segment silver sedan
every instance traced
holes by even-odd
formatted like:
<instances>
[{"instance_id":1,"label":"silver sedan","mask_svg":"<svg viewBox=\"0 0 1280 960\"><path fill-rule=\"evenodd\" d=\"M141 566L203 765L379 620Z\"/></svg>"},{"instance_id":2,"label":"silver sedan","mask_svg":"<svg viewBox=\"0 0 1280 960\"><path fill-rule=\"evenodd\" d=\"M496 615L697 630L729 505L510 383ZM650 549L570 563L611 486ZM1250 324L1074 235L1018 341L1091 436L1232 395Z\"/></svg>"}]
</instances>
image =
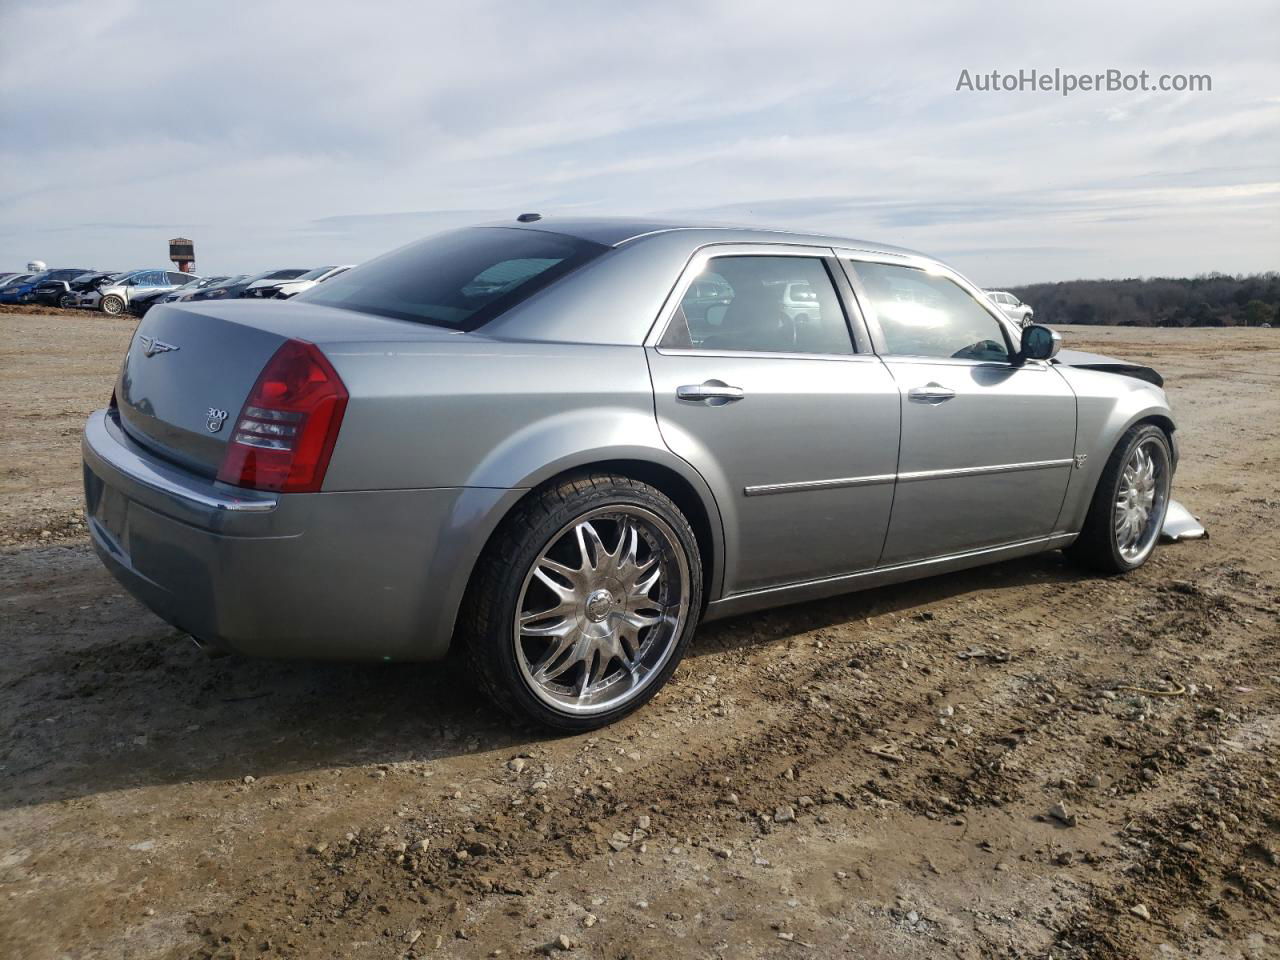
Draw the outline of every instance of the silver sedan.
<instances>
[{"instance_id":1,"label":"silver sedan","mask_svg":"<svg viewBox=\"0 0 1280 960\"><path fill-rule=\"evenodd\" d=\"M145 604L205 645L261 656L428 660L463 646L482 687L509 713L568 731L598 727L638 708L672 676L698 622L1062 548L1089 568L1112 575L1137 568L1152 554L1169 506L1178 434L1158 373L1137 364L1060 350L1058 335L1042 325L1019 330L973 285L937 260L899 249L836 237L622 220L547 221L529 217L430 237L351 270L289 301L187 302L155 306L137 328L108 408L91 415L82 441L87 512L95 547L110 571Z\"/></svg>"}]
</instances>

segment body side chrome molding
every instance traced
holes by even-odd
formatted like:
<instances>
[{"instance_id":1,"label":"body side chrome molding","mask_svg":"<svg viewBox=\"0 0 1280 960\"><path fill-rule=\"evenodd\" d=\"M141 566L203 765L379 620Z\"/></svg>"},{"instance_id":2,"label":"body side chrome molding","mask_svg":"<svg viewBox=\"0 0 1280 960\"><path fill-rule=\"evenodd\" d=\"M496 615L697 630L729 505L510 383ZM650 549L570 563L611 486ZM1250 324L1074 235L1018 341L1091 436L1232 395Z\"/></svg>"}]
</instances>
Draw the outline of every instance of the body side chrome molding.
<instances>
[{"instance_id":1,"label":"body side chrome molding","mask_svg":"<svg viewBox=\"0 0 1280 960\"><path fill-rule=\"evenodd\" d=\"M1029 471L1073 466L1075 458L1069 457L1061 459L947 469L903 472L897 475L898 482L910 482L923 480L946 479L1004 473Z\"/></svg>"},{"instance_id":2,"label":"body side chrome molding","mask_svg":"<svg viewBox=\"0 0 1280 960\"><path fill-rule=\"evenodd\" d=\"M839 488L882 484L895 482L896 474L884 474L855 477L758 485L744 487L743 494L748 497Z\"/></svg>"},{"instance_id":3,"label":"body side chrome molding","mask_svg":"<svg viewBox=\"0 0 1280 960\"><path fill-rule=\"evenodd\" d=\"M747 497L891 483L955 478L1068 467L1075 463L1074 457L1050 460L935 470L914 471L895 474L870 475L857 477L779 483L748 486L742 490Z\"/></svg>"}]
</instances>

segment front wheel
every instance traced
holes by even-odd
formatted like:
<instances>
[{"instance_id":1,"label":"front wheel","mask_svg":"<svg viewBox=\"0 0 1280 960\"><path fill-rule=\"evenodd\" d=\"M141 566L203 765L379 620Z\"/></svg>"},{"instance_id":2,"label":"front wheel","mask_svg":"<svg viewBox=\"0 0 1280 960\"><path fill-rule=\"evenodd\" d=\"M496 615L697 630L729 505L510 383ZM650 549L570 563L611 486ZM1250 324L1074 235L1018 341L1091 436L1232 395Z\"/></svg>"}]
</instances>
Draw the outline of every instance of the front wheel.
<instances>
[{"instance_id":1,"label":"front wheel","mask_svg":"<svg viewBox=\"0 0 1280 960\"><path fill-rule=\"evenodd\" d=\"M1066 551L1071 558L1097 571L1109 574L1124 573L1141 566L1148 559L1158 540L1168 506L1172 475L1172 461L1168 439L1159 427L1149 423L1135 425L1125 433L1113 451L1101 476L1080 536Z\"/></svg>"},{"instance_id":2,"label":"front wheel","mask_svg":"<svg viewBox=\"0 0 1280 960\"><path fill-rule=\"evenodd\" d=\"M653 487L627 477L594 473L569 478L533 495L506 520L478 564L469 587L459 625L474 674L494 702L512 716L570 733L605 726L640 707L668 681L687 648L701 607L702 573L696 541L688 520L670 499Z\"/></svg>"},{"instance_id":3,"label":"front wheel","mask_svg":"<svg viewBox=\"0 0 1280 960\"><path fill-rule=\"evenodd\" d=\"M74 294L62 294L58 300L58 306L63 309L71 309L76 306L77 298Z\"/></svg>"},{"instance_id":4,"label":"front wheel","mask_svg":"<svg viewBox=\"0 0 1280 960\"><path fill-rule=\"evenodd\" d=\"M124 300L120 297L116 295L110 295L102 299L101 307L104 313L110 316L119 316L124 312L125 306Z\"/></svg>"}]
</instances>

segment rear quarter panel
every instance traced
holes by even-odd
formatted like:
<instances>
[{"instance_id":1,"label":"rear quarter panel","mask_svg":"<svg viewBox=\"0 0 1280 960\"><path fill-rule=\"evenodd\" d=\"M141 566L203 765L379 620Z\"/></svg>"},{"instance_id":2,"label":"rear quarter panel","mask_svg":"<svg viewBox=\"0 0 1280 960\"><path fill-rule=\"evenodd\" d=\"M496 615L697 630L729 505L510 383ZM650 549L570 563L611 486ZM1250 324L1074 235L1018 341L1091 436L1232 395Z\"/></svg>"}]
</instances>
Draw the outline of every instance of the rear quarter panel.
<instances>
[{"instance_id":1,"label":"rear quarter panel","mask_svg":"<svg viewBox=\"0 0 1280 960\"><path fill-rule=\"evenodd\" d=\"M530 487L588 455L650 454L670 457L658 434L648 371L641 347L580 344L499 342L459 336L443 343L326 344L325 349L351 396L325 482L325 491L450 487Z\"/></svg>"},{"instance_id":2,"label":"rear quarter panel","mask_svg":"<svg viewBox=\"0 0 1280 960\"><path fill-rule=\"evenodd\" d=\"M499 523L525 491L569 469L610 460L637 460L664 467L683 477L701 499L709 517L716 570L723 550L722 528L712 493L694 469L667 449L657 429L649 370L641 346L511 342L457 335L428 343L326 344L324 349L351 394L339 438L325 478L324 492L464 488L438 543L446 547L424 572L442 595L437 622L429 631L437 651L452 628L454 615L475 562Z\"/></svg>"}]
</instances>

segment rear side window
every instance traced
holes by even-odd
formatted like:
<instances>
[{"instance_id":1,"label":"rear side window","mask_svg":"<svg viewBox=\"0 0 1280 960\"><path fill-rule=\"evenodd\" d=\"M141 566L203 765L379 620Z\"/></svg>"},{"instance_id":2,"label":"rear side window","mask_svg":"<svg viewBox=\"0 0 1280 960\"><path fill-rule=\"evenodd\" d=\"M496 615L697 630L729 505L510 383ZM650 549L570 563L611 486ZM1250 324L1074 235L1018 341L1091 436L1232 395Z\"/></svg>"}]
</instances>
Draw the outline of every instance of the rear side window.
<instances>
[{"instance_id":1,"label":"rear side window","mask_svg":"<svg viewBox=\"0 0 1280 960\"><path fill-rule=\"evenodd\" d=\"M473 228L434 236L399 249L326 281L295 299L377 315L471 331L506 311L555 280L605 252L606 247L577 238L538 231L500 228Z\"/></svg>"},{"instance_id":2,"label":"rear side window","mask_svg":"<svg viewBox=\"0 0 1280 960\"><path fill-rule=\"evenodd\" d=\"M848 355L854 352L845 316L825 266L820 258L742 255L711 258L705 271L690 284L659 345L663 347L757 352Z\"/></svg>"}]
</instances>

